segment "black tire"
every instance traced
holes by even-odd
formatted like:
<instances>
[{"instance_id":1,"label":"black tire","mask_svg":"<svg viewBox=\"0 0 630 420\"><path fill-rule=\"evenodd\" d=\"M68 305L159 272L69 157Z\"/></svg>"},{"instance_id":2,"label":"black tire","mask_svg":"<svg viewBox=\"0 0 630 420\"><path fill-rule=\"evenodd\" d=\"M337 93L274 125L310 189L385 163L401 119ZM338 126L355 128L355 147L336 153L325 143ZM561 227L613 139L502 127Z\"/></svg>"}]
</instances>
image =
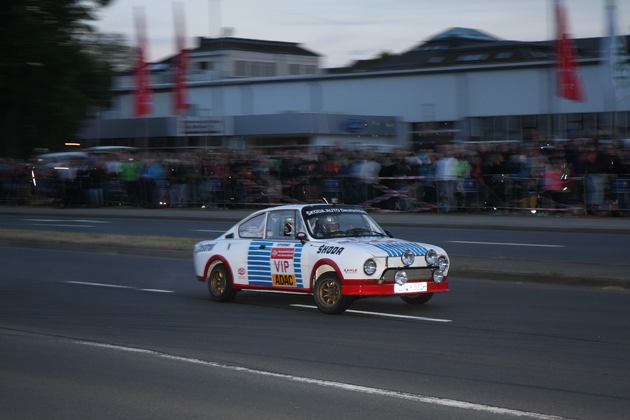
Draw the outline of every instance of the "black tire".
<instances>
[{"instance_id":1,"label":"black tire","mask_svg":"<svg viewBox=\"0 0 630 420\"><path fill-rule=\"evenodd\" d=\"M212 270L208 279L208 288L212 299L218 302L231 302L236 296L236 290L233 289L231 279L226 268L223 264L217 264Z\"/></svg>"},{"instance_id":2,"label":"black tire","mask_svg":"<svg viewBox=\"0 0 630 420\"><path fill-rule=\"evenodd\" d=\"M341 291L342 289L341 284L337 276L333 273L325 273L316 281L313 291L314 300L319 310L324 313L329 314L339 314L344 312L351 304L354 300L352 296L344 296Z\"/></svg>"},{"instance_id":3,"label":"black tire","mask_svg":"<svg viewBox=\"0 0 630 420\"><path fill-rule=\"evenodd\" d=\"M422 304L426 303L433 297L433 293L427 293L423 294L416 294L404 295L400 296L403 301L410 304Z\"/></svg>"}]
</instances>

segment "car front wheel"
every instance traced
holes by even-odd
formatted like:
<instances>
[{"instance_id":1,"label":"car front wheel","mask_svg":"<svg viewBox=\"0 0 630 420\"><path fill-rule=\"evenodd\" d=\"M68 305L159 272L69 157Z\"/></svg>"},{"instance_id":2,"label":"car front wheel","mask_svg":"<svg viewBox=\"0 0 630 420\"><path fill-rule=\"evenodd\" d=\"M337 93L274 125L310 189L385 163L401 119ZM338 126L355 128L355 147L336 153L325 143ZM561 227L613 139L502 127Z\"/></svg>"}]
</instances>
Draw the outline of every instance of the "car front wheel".
<instances>
[{"instance_id":1,"label":"car front wheel","mask_svg":"<svg viewBox=\"0 0 630 420\"><path fill-rule=\"evenodd\" d=\"M403 301L410 304L423 304L427 302L433 297L433 293L426 293L422 294L416 294L404 295L400 296Z\"/></svg>"},{"instance_id":2,"label":"car front wheel","mask_svg":"<svg viewBox=\"0 0 630 420\"><path fill-rule=\"evenodd\" d=\"M212 299L219 302L228 302L234 300L237 291L232 288L231 280L226 267L222 264L218 264L211 271L208 281L208 286Z\"/></svg>"},{"instance_id":3,"label":"car front wheel","mask_svg":"<svg viewBox=\"0 0 630 420\"><path fill-rule=\"evenodd\" d=\"M324 274L316 281L313 292L315 303L320 311L327 314L339 314L344 312L351 304L353 300L353 296L346 296L342 295L342 289L341 284L337 276L332 273Z\"/></svg>"}]
</instances>

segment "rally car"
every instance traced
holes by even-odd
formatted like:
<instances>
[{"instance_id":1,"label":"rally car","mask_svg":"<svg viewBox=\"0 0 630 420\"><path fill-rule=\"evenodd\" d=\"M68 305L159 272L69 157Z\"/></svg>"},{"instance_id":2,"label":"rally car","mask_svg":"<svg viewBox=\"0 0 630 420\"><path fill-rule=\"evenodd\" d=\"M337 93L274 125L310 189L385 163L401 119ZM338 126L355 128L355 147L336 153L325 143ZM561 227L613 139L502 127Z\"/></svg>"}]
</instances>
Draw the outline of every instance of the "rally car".
<instances>
[{"instance_id":1,"label":"rally car","mask_svg":"<svg viewBox=\"0 0 630 420\"><path fill-rule=\"evenodd\" d=\"M432 245L395 239L378 225L365 210L358 206L323 204L275 206L255 212L238 223L216 239L198 242L193 249L194 268L198 279L203 282L207 281L211 297L218 302L232 301L238 291L251 289L301 292L313 295L319 311L329 314L343 313L356 298L370 296L399 296L407 303L424 304L435 294L449 291L447 279L450 262L447 254L442 248Z\"/></svg>"}]
</instances>

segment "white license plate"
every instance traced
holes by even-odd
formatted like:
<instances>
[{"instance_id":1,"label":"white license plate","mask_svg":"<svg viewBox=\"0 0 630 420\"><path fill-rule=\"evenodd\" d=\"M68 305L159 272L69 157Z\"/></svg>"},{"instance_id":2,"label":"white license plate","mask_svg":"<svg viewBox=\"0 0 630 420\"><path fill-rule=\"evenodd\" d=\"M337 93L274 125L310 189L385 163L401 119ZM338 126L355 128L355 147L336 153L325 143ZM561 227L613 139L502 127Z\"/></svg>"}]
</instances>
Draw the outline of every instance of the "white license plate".
<instances>
[{"instance_id":1,"label":"white license plate","mask_svg":"<svg viewBox=\"0 0 630 420\"><path fill-rule=\"evenodd\" d=\"M416 282L414 283L407 283L402 285L396 284L394 286L394 293L412 293L427 292L427 282Z\"/></svg>"}]
</instances>

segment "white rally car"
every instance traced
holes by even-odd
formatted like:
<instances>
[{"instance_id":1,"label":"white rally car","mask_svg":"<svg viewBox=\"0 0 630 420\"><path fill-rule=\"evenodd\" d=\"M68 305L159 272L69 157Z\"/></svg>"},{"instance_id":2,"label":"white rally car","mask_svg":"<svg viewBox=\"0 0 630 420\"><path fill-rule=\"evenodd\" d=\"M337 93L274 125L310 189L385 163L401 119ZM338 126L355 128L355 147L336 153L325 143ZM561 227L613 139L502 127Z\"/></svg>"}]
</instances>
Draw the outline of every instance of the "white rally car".
<instances>
[{"instance_id":1,"label":"white rally car","mask_svg":"<svg viewBox=\"0 0 630 420\"><path fill-rule=\"evenodd\" d=\"M425 303L436 293L449 291L447 279L450 261L447 254L442 248L432 245L395 239L385 231L360 207L345 205L316 204L312 205L287 205L260 210L239 222L215 240L201 241L194 246L193 260L197 278L201 281L208 281L208 287L213 300L224 302L234 300L237 291L251 289L303 292L313 294L316 305L322 312L331 314L344 312L357 297L374 296L399 296L407 303Z\"/></svg>"}]
</instances>

